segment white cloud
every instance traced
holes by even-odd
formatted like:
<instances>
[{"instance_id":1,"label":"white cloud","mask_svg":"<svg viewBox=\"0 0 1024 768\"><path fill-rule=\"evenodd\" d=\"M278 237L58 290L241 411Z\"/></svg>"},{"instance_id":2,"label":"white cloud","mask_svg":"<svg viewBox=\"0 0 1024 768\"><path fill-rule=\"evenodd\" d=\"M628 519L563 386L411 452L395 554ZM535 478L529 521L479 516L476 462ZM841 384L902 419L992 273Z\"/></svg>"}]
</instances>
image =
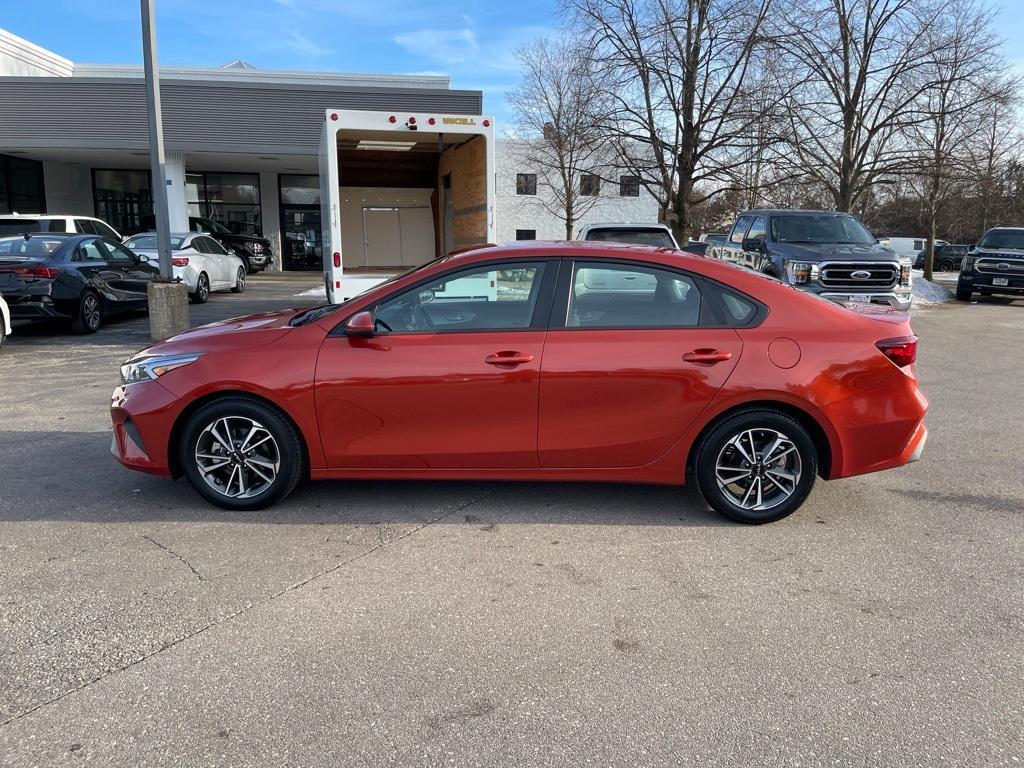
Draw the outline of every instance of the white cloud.
<instances>
[{"instance_id":1,"label":"white cloud","mask_svg":"<svg viewBox=\"0 0 1024 768\"><path fill-rule=\"evenodd\" d=\"M394 42L411 54L451 65L455 65L465 63L476 58L479 50L475 34L472 29L464 28L452 30L423 29L394 36Z\"/></svg>"},{"instance_id":2,"label":"white cloud","mask_svg":"<svg viewBox=\"0 0 1024 768\"><path fill-rule=\"evenodd\" d=\"M284 41L287 46L298 53L309 56L320 57L334 53L331 49L319 45L297 30L292 30L284 36Z\"/></svg>"}]
</instances>

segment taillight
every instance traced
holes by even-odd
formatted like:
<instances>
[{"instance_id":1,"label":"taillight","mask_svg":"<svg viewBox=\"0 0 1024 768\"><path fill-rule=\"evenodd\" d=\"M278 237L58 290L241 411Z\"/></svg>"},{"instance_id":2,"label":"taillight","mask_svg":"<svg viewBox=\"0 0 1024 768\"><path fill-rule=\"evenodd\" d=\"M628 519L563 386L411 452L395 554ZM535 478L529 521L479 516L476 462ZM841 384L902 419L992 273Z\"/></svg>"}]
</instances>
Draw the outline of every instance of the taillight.
<instances>
[{"instance_id":1,"label":"taillight","mask_svg":"<svg viewBox=\"0 0 1024 768\"><path fill-rule=\"evenodd\" d=\"M59 275L59 269L50 267L16 267L12 268L6 268L0 269L0 272L12 273L20 277L25 277L35 279L56 279Z\"/></svg>"},{"instance_id":2,"label":"taillight","mask_svg":"<svg viewBox=\"0 0 1024 768\"><path fill-rule=\"evenodd\" d=\"M877 348L898 367L905 367L913 364L916 360L918 337L914 335L880 340L876 344Z\"/></svg>"},{"instance_id":3,"label":"taillight","mask_svg":"<svg viewBox=\"0 0 1024 768\"><path fill-rule=\"evenodd\" d=\"M182 267L186 267L189 263L189 257L173 257L172 262L173 266Z\"/></svg>"}]
</instances>

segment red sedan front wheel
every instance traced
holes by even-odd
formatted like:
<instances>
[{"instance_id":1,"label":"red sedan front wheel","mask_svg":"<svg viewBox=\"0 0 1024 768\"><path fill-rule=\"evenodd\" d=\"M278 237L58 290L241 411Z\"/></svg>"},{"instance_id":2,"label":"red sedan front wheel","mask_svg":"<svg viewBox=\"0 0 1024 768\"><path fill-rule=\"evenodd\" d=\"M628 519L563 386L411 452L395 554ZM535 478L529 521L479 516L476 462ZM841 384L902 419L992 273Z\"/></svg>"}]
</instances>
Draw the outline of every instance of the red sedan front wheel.
<instances>
[{"instance_id":1,"label":"red sedan front wheel","mask_svg":"<svg viewBox=\"0 0 1024 768\"><path fill-rule=\"evenodd\" d=\"M775 521L792 513L801 506L812 488L817 470L817 456L813 441L800 423L782 412L770 410L753 410L739 413L727 418L713 428L701 441L696 458L696 473L699 487L705 499L716 511L738 522L757 524Z\"/></svg>"},{"instance_id":2,"label":"red sedan front wheel","mask_svg":"<svg viewBox=\"0 0 1024 768\"><path fill-rule=\"evenodd\" d=\"M243 396L229 396L204 405L187 421L179 449L179 459L185 474L196 491L214 505L233 510L256 510L265 508L287 496L303 476L305 463L303 445L297 429L286 416L275 408L257 399Z\"/></svg>"}]
</instances>

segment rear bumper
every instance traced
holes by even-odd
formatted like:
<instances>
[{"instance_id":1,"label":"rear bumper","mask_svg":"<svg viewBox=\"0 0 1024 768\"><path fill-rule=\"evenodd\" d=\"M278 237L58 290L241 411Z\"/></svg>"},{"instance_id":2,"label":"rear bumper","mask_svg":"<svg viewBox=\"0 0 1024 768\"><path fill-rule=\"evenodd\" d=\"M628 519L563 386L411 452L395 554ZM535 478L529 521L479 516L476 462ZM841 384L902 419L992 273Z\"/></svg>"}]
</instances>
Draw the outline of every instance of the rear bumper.
<instances>
[{"instance_id":1,"label":"rear bumper","mask_svg":"<svg viewBox=\"0 0 1024 768\"><path fill-rule=\"evenodd\" d=\"M878 387L826 406L820 412L834 429L832 464L829 479L853 476L902 466L920 459L927 439L925 420L928 402L914 378L900 371Z\"/></svg>"},{"instance_id":2,"label":"rear bumper","mask_svg":"<svg viewBox=\"0 0 1024 768\"><path fill-rule=\"evenodd\" d=\"M58 306L49 296L33 295L4 294L3 298L7 303L10 315L12 320L68 319L70 315L65 311L66 307Z\"/></svg>"}]
</instances>

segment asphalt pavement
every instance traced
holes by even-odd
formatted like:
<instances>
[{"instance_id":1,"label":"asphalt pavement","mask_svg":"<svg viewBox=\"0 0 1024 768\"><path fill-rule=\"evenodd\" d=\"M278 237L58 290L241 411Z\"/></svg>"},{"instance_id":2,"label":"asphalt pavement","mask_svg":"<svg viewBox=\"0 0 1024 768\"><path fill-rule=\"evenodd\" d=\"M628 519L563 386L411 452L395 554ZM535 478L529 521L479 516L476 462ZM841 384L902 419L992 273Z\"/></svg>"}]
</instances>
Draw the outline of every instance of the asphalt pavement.
<instances>
[{"instance_id":1,"label":"asphalt pavement","mask_svg":"<svg viewBox=\"0 0 1024 768\"><path fill-rule=\"evenodd\" d=\"M0 354L0 766L340 766L389 765L528 766L753 765L930 766L1020 765L1024 757L1024 417L1019 406L1024 375L1024 301L985 300L919 311L912 322L921 339L919 373L931 402L929 443L922 462L898 470L817 485L804 509L777 524L746 528L714 515L692 489L616 485L423 482L330 482L305 485L282 504L264 513L229 513L207 505L185 484L124 471L111 457L107 406L121 360L148 342L146 318L129 316L88 337L69 336L57 327L20 327ZM294 295L319 282L316 276L259 275L243 296L217 295L191 313L196 323L315 300Z\"/></svg>"}]
</instances>

